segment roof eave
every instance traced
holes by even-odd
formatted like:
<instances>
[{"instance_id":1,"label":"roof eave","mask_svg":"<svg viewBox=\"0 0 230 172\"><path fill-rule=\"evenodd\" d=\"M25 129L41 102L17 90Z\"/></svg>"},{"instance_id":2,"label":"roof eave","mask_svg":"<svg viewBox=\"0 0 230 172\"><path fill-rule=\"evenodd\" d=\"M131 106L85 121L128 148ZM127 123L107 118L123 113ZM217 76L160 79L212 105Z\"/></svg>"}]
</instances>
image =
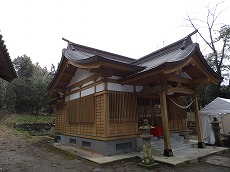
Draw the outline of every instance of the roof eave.
<instances>
[{"instance_id":1,"label":"roof eave","mask_svg":"<svg viewBox=\"0 0 230 172\"><path fill-rule=\"evenodd\" d=\"M198 44L197 43L196 50L197 56L198 56L202 63L206 68L212 75L215 79L216 80L214 84L218 84L218 83L222 82L223 78L224 77L222 77L215 72L208 64L201 52Z\"/></svg>"},{"instance_id":2,"label":"roof eave","mask_svg":"<svg viewBox=\"0 0 230 172\"><path fill-rule=\"evenodd\" d=\"M110 64L114 64L120 66L126 67L127 69L135 71L139 71L145 69L145 67L143 67L135 65L124 63L117 61L109 59L96 55L91 57L90 57L86 59L76 60L70 60L73 61L75 63L81 64L85 64L86 65L90 63L100 62L104 62Z\"/></svg>"},{"instance_id":3,"label":"roof eave","mask_svg":"<svg viewBox=\"0 0 230 172\"><path fill-rule=\"evenodd\" d=\"M133 63L131 62L135 61L135 59L128 57L117 54L116 54L109 52L105 51L90 47L74 43L64 38L61 38L65 41L69 43L68 44L74 45L75 47L76 48L83 51L94 53L97 55L101 56L101 54L106 54L104 55L112 56L123 59L124 60L128 63Z\"/></svg>"},{"instance_id":4,"label":"roof eave","mask_svg":"<svg viewBox=\"0 0 230 172\"><path fill-rule=\"evenodd\" d=\"M7 49L5 44L4 43L4 39L3 41L2 36L0 33L0 47L2 51L3 55L3 57L5 60L8 66L9 70L11 74L10 73L11 77L10 75L11 78L7 79L8 82L10 82L15 78L17 78L17 74L14 67L12 62L10 58L10 56Z\"/></svg>"},{"instance_id":5,"label":"roof eave","mask_svg":"<svg viewBox=\"0 0 230 172\"><path fill-rule=\"evenodd\" d=\"M61 60L58 66L58 68L55 74L54 75L53 79L52 80L48 86L47 85L47 90L50 91L51 91L53 86L58 78L59 72L60 74L61 69L63 66L64 62L66 58L63 56L62 56Z\"/></svg>"}]
</instances>

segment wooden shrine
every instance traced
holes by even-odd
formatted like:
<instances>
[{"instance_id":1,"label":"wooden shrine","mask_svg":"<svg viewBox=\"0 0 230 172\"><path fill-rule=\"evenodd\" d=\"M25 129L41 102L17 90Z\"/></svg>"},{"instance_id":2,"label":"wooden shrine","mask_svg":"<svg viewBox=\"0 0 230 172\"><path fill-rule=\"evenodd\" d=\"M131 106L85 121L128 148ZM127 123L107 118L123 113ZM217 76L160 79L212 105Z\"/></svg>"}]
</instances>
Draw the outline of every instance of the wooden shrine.
<instances>
[{"instance_id":1,"label":"wooden shrine","mask_svg":"<svg viewBox=\"0 0 230 172\"><path fill-rule=\"evenodd\" d=\"M204 148L199 115L198 102L199 90L206 85L219 83L221 79L210 67L205 60L199 48L198 44L192 42L191 37L192 33L184 38L150 54L138 59L134 59L88 47L80 45L64 39L62 39L68 43L68 47L62 50L62 57L56 74L48 89L50 97L54 99L55 129L61 143L73 143L90 149L106 155L111 155L131 151L135 151L137 146L137 139L140 135L138 128L146 117L152 126L162 126L165 147L164 156L172 156L172 150L170 142L170 133L175 132L187 131L186 116L186 109L182 109L174 105L177 104L183 106L187 105L185 101L186 96L193 96L194 104L196 125L198 136L198 147Z\"/></svg>"}]
</instances>

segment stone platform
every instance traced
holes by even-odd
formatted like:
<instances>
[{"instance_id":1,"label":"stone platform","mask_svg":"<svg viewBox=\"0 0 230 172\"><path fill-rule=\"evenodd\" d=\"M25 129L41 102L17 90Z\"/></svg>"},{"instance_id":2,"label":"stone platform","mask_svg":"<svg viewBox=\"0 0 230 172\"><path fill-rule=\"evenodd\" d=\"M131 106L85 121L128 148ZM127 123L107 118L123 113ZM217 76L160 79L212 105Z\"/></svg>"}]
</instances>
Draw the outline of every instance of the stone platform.
<instances>
[{"instance_id":1,"label":"stone platform","mask_svg":"<svg viewBox=\"0 0 230 172\"><path fill-rule=\"evenodd\" d=\"M198 162L200 159L210 155L215 154L221 153L229 150L229 148L221 147L209 146L205 146L207 147L203 149L197 148L196 141L194 141L190 140L191 147L185 146L184 149L181 145L180 148L174 149L173 148L173 152L174 156L170 157L165 157L161 151L155 151L153 157L155 160L157 162L175 167L187 164L192 163ZM77 156L101 165L114 162L119 161L135 158L136 159L137 158L141 159L143 153L139 152L133 152L110 156L104 156L95 152L89 151L90 150L80 148L75 145L71 144L66 145L64 144L57 143L53 143L53 146L62 150L67 151Z\"/></svg>"}]
</instances>

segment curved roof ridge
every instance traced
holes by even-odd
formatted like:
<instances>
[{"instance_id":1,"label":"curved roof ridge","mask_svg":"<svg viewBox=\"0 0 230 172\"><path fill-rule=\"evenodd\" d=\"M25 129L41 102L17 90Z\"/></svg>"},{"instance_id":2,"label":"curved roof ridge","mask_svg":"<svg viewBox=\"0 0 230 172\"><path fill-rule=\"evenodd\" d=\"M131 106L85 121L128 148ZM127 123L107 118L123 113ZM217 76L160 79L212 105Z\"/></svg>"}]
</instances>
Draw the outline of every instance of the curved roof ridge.
<instances>
[{"instance_id":1,"label":"curved roof ridge","mask_svg":"<svg viewBox=\"0 0 230 172\"><path fill-rule=\"evenodd\" d=\"M183 38L164 47L153 52L138 59L133 62L133 64L139 65L137 64L139 64L147 61L156 56L160 56L168 53L175 50L176 49L181 48L182 50L188 45L192 43L191 36L195 34L196 32L197 34L197 30L194 31Z\"/></svg>"},{"instance_id":2,"label":"curved roof ridge","mask_svg":"<svg viewBox=\"0 0 230 172\"><path fill-rule=\"evenodd\" d=\"M201 58L199 58L204 65L209 71L209 72L221 81L223 80L223 77L219 75L213 70L204 57L200 50L199 45L200 44L196 43L197 45L196 47L196 51L200 57Z\"/></svg>"},{"instance_id":3,"label":"curved roof ridge","mask_svg":"<svg viewBox=\"0 0 230 172\"><path fill-rule=\"evenodd\" d=\"M72 42L64 38L61 38L65 41L68 42L68 47L71 46L72 46L71 48L75 49L88 53L90 53L104 57L105 56L107 56L114 59L115 60L123 61L123 62L127 63L131 63L136 60L135 59L128 57L117 54L116 54L102 50L101 50L94 48L78 44Z\"/></svg>"}]
</instances>

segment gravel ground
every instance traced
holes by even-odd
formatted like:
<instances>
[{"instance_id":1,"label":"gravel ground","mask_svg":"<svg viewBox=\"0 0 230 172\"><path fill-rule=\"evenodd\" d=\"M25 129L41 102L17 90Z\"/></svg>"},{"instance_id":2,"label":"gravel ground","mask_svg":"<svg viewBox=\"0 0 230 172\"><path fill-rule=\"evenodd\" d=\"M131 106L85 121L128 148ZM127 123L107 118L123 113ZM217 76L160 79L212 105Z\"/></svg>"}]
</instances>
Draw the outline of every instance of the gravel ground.
<instances>
[{"instance_id":1,"label":"gravel ground","mask_svg":"<svg viewBox=\"0 0 230 172\"><path fill-rule=\"evenodd\" d=\"M12 130L2 126L0 126L0 172L18 172L22 171L35 172L77 172L75 171L84 172L90 171L93 172L124 172L128 171L132 172L136 172L149 171L140 167L139 167L135 161L124 161L111 164L104 166L100 166L73 156L72 155L62 151L54 148L48 144L49 138L45 137L37 137L29 138L18 135ZM193 164L178 168L170 167L163 165L159 165L161 166L157 169L151 171L164 172L177 172L184 171L193 172L197 171L202 172L214 172L229 172L230 168L223 165L215 165L208 163L206 163L206 159L202 159L201 162ZM226 153L218 156L223 156L225 159L230 160L230 153Z\"/></svg>"}]
</instances>

